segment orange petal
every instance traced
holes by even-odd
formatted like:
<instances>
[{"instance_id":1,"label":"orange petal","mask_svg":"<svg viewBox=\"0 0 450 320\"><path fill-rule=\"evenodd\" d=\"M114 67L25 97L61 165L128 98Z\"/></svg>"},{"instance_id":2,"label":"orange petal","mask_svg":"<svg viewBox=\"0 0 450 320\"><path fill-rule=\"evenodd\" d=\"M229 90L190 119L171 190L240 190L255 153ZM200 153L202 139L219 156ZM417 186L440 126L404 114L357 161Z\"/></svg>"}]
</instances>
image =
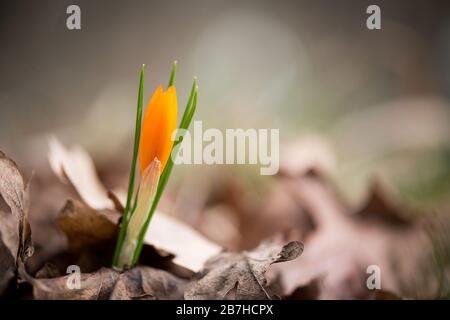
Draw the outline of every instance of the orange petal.
<instances>
[{"instance_id":1,"label":"orange petal","mask_svg":"<svg viewBox=\"0 0 450 320\"><path fill-rule=\"evenodd\" d=\"M141 134L139 157L141 175L148 165L153 161L155 157L161 162L161 173L164 169L171 152L173 143L171 136L177 125L177 114L178 108L177 103L176 90L174 86L169 87L167 91L163 91L162 86L159 86L151 98L144 115Z\"/></svg>"}]
</instances>

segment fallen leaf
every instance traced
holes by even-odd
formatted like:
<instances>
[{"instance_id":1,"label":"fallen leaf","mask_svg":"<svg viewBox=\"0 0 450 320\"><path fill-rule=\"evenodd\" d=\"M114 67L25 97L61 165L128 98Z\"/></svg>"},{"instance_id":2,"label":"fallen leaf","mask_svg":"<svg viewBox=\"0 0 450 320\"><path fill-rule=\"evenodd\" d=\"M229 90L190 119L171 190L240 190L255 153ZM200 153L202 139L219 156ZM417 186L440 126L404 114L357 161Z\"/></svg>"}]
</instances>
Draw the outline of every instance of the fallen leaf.
<instances>
[{"instance_id":1,"label":"fallen leaf","mask_svg":"<svg viewBox=\"0 0 450 320\"><path fill-rule=\"evenodd\" d=\"M68 285L73 284L74 276L73 274L55 278L41 279L34 278L28 275L22 270L21 274L33 287L33 298L40 300L103 300L108 299L120 274L116 271L112 269L103 268L93 273L84 273L80 274L80 289Z\"/></svg>"},{"instance_id":2,"label":"fallen leaf","mask_svg":"<svg viewBox=\"0 0 450 320\"><path fill-rule=\"evenodd\" d=\"M57 226L64 232L68 239L69 247L71 251L78 252L84 249L93 247L102 247L105 243L115 239L117 235L118 229L117 225L120 214L111 210L96 210L78 201L68 200L57 219Z\"/></svg>"},{"instance_id":3,"label":"fallen leaf","mask_svg":"<svg viewBox=\"0 0 450 320\"><path fill-rule=\"evenodd\" d=\"M28 188L25 184L22 176L14 161L6 157L4 153L0 151L0 193L7 205L9 206L11 213L0 212L0 296L5 291L11 281L15 276L18 263L24 261L32 255L33 249L31 241L31 231L28 219L29 206L28 195Z\"/></svg>"},{"instance_id":4,"label":"fallen leaf","mask_svg":"<svg viewBox=\"0 0 450 320\"><path fill-rule=\"evenodd\" d=\"M305 244L307 249L301 259L281 265L276 268L280 273L285 290L284 294L288 296L299 287L304 287L314 281L319 283L319 299L341 299L368 298L372 294L365 284L368 276L366 269L373 264L381 269L382 289L404 296L404 283L410 283L417 280L416 268L428 259L427 254L430 250L428 238L417 222L399 223L398 215L394 212L383 214L380 210L387 210L379 205L376 211L368 213L364 210L372 208L370 196L367 205L362 206L363 211L350 214L352 210L342 203L333 188L323 179L319 179L312 175L284 180L292 196L298 201L299 205L311 215L315 228L307 238ZM377 219L367 219L376 215Z\"/></svg>"},{"instance_id":5,"label":"fallen leaf","mask_svg":"<svg viewBox=\"0 0 450 320\"><path fill-rule=\"evenodd\" d=\"M178 278L165 271L147 267L137 267L121 273L115 270L108 268L102 268L97 271L90 273L84 273L80 274L79 288L73 287L76 282L74 274L52 278L34 278L27 274L21 269L22 276L33 286L33 298L40 300L105 300L110 299L114 300L149 299L181 299L186 281Z\"/></svg>"},{"instance_id":6,"label":"fallen leaf","mask_svg":"<svg viewBox=\"0 0 450 320\"><path fill-rule=\"evenodd\" d=\"M29 225L29 220L28 216L29 212L29 203L28 186L25 185L23 178L16 164L10 159L6 157L4 153L0 151L0 193L8 206L10 207L12 214L18 225L17 232L18 243L17 248L10 248L16 257L24 260L32 255L33 250L31 240L31 229ZM10 245L14 245L11 242Z\"/></svg>"},{"instance_id":7,"label":"fallen leaf","mask_svg":"<svg viewBox=\"0 0 450 320\"><path fill-rule=\"evenodd\" d=\"M73 200L68 200L61 212L55 220L59 228L66 235L69 250L65 254L68 263L79 265L83 272L91 272L111 263L118 233L118 221L121 215L117 212L112 210L96 210L79 201Z\"/></svg>"},{"instance_id":8,"label":"fallen leaf","mask_svg":"<svg viewBox=\"0 0 450 320\"><path fill-rule=\"evenodd\" d=\"M111 294L110 299L117 300L151 299L152 300L182 299L186 281L176 277L165 271L147 267L135 267L121 274L118 279Z\"/></svg>"},{"instance_id":9,"label":"fallen leaf","mask_svg":"<svg viewBox=\"0 0 450 320\"><path fill-rule=\"evenodd\" d=\"M271 299L272 295L267 290L267 281L265 275L268 268L271 264L292 260L298 257L303 251L303 245L299 242L291 242L283 246L275 242L266 241L252 251L238 253L224 252L212 258L207 261L201 278L189 285L184 295L185 299L224 299L235 288L235 299Z\"/></svg>"}]
</instances>

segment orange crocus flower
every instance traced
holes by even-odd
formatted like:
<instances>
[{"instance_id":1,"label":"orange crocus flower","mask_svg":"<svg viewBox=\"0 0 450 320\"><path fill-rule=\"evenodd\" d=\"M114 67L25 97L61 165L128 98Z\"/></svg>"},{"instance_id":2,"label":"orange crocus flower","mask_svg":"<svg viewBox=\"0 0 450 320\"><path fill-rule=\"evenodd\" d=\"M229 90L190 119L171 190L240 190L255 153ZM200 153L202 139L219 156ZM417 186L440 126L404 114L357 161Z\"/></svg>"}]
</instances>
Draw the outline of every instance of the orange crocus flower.
<instances>
[{"instance_id":1,"label":"orange crocus flower","mask_svg":"<svg viewBox=\"0 0 450 320\"><path fill-rule=\"evenodd\" d=\"M173 144L171 137L172 133L177 129L177 115L178 109L176 91L176 87L170 86L165 92L160 84L151 98L144 115L142 126L139 151L139 157L141 177L147 167L152 163L155 158L160 161L160 173L163 171L171 152Z\"/></svg>"}]
</instances>

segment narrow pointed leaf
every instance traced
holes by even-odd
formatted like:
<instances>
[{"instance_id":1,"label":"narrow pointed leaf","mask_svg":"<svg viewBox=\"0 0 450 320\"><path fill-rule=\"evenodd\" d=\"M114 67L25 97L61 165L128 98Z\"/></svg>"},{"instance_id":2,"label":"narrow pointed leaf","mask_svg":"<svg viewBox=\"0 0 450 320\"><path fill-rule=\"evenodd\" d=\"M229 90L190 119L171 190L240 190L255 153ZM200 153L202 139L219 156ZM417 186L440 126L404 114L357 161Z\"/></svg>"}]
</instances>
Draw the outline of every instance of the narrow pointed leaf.
<instances>
[{"instance_id":1,"label":"narrow pointed leaf","mask_svg":"<svg viewBox=\"0 0 450 320\"><path fill-rule=\"evenodd\" d=\"M113 266L116 266L120 252L125 236L128 224L130 212L131 202L133 196L136 170L136 166L138 154L140 138L141 130L143 103L144 77L144 65L142 65L140 76L139 88L138 93L138 98L136 118L133 155L130 174L126 204L122 219L122 220L113 259Z\"/></svg>"}]
</instances>

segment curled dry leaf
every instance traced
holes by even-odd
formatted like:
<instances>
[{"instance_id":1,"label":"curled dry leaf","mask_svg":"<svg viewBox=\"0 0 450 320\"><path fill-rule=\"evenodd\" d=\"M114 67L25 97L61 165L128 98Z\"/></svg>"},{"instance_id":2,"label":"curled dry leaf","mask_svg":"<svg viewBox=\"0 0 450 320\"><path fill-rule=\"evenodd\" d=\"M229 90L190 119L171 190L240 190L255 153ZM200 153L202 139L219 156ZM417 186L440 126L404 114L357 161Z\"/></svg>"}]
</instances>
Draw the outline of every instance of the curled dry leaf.
<instances>
[{"instance_id":1,"label":"curled dry leaf","mask_svg":"<svg viewBox=\"0 0 450 320\"><path fill-rule=\"evenodd\" d=\"M17 250L15 255L23 260L32 255L33 248L31 242L31 229L29 225L29 220L28 216L29 212L29 202L28 187L24 182L23 178L16 164L10 159L6 157L4 153L0 151L0 193L8 206L10 207L12 214L18 225L17 231L18 245Z\"/></svg>"},{"instance_id":2,"label":"curled dry leaf","mask_svg":"<svg viewBox=\"0 0 450 320\"><path fill-rule=\"evenodd\" d=\"M93 233L99 232L96 228L89 226L90 218L100 224L109 224L100 216L106 211L110 212L107 216L113 215L111 209L119 210L123 208L122 199L106 189L99 179L95 171L94 163L87 153L80 146L69 151L54 137L50 142L50 149L49 160L54 171L61 179L69 180L82 199L89 206L83 209L79 203L76 207L82 212L76 214L82 216L88 224L84 224L77 226L70 222L75 213L67 215L69 222L65 218L63 223L72 225L64 230L74 232L77 227L82 228L87 235L81 239L77 239L77 232L73 233L72 239L68 241L77 247L82 242L90 241L88 239L95 240ZM195 272L200 271L206 260L220 252L222 248L207 239L187 225L156 210L145 238L145 243L175 256L174 263ZM112 232L112 225L104 226L106 233ZM89 207L103 212L99 215L95 210L89 209ZM69 205L69 209L75 207Z\"/></svg>"},{"instance_id":3,"label":"curled dry leaf","mask_svg":"<svg viewBox=\"0 0 450 320\"><path fill-rule=\"evenodd\" d=\"M0 151L0 193L4 200L11 210L11 213L0 212L0 295L1 295L15 274L16 268L19 262L24 262L28 257L32 255L33 250L31 240L31 231L28 218L29 206L28 188L25 184L22 176L14 161L6 157L4 153Z\"/></svg>"},{"instance_id":4,"label":"curled dry leaf","mask_svg":"<svg viewBox=\"0 0 450 320\"><path fill-rule=\"evenodd\" d=\"M235 299L271 299L272 295L268 292L265 274L268 268L272 264L292 260L298 257L303 252L303 244L299 242L291 242L283 246L273 241L266 241L261 244L255 249L251 251L238 253L222 253L210 259L206 262L202 277L197 281L190 284L185 292L184 297L187 299L224 299L236 288Z\"/></svg>"},{"instance_id":5,"label":"curled dry leaf","mask_svg":"<svg viewBox=\"0 0 450 320\"><path fill-rule=\"evenodd\" d=\"M166 271L155 269L148 267L136 267L121 274L117 281L109 299L116 300L152 299L151 300L159 299L163 300L172 299L182 299L186 281L176 277Z\"/></svg>"},{"instance_id":6,"label":"curled dry leaf","mask_svg":"<svg viewBox=\"0 0 450 320\"><path fill-rule=\"evenodd\" d=\"M117 212L112 210L97 210L93 209L82 202L74 200L68 200L56 220L58 227L66 235L69 249L66 258L69 259L68 263L79 265L83 272L89 272L97 270L101 267L110 265L112 258L118 232L118 221L121 215Z\"/></svg>"},{"instance_id":7,"label":"curled dry leaf","mask_svg":"<svg viewBox=\"0 0 450 320\"><path fill-rule=\"evenodd\" d=\"M76 279L75 274L55 278L41 279L34 278L28 275L22 269L21 272L22 276L33 286L33 298L41 300L58 300L62 299L73 300L101 300L108 299L115 284L120 274L116 271L112 269L103 268L93 273L82 273L80 276L80 286L78 290L76 287Z\"/></svg>"},{"instance_id":8,"label":"curled dry leaf","mask_svg":"<svg viewBox=\"0 0 450 320\"><path fill-rule=\"evenodd\" d=\"M134 299L178 299L182 298L185 281L174 276L167 272L149 267L137 267L122 273L109 268L102 268L97 271L90 273L84 273L80 274L79 283L79 288L76 287L77 281L76 275L72 274L60 277L52 278L32 278L21 270L26 280L33 286L33 298L41 300L58 300L62 299L75 300L96 300L119 299L123 300Z\"/></svg>"},{"instance_id":9,"label":"curled dry leaf","mask_svg":"<svg viewBox=\"0 0 450 320\"><path fill-rule=\"evenodd\" d=\"M400 219L398 212L385 201L379 201L379 193L375 192L373 197L369 197L366 205L362 206L361 211L351 215L352 210L342 203L327 181L310 175L285 180L287 188L302 208L310 214L316 228L308 237L305 244L308 249L300 260L277 266L285 289L284 294L288 296L300 287L306 287L313 282L319 283L318 298L331 299L369 298L371 294L366 285L368 267L372 265L378 266L382 273L382 289L401 295L404 283L411 283L417 280L416 268L427 259L426 254L429 250L429 241L417 222L408 223Z\"/></svg>"},{"instance_id":10,"label":"curled dry leaf","mask_svg":"<svg viewBox=\"0 0 450 320\"><path fill-rule=\"evenodd\" d=\"M78 201L68 200L57 219L58 227L67 235L70 250L74 252L78 252L83 249L94 247L102 246L106 243L115 240L118 231L117 224L120 216L117 212L110 210L96 210Z\"/></svg>"}]
</instances>

